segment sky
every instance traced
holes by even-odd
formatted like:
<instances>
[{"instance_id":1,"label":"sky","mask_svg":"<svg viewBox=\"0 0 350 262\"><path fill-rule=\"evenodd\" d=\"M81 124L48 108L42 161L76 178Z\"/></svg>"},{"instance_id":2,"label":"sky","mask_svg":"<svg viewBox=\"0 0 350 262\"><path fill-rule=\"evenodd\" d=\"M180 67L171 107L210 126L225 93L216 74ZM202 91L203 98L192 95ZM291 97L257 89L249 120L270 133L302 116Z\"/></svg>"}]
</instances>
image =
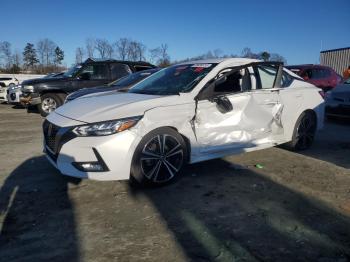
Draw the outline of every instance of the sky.
<instances>
[{"instance_id":1,"label":"sky","mask_svg":"<svg viewBox=\"0 0 350 262\"><path fill-rule=\"evenodd\" d=\"M230 1L218 0L212 1L198 0L188 1L176 0L170 1L162 0L104 1L70 0L50 1L0 0L1 19L0 30L0 41L7 41L11 43L14 50L22 51L27 42L36 43L39 39L48 38L54 41L65 53L65 64L69 66L74 63L76 47L85 47L85 40L90 37L103 38L113 42L122 37L126 37L142 42L149 48L155 48L165 42L169 47L169 54L172 60L178 60L199 55L218 48L226 54L235 54L240 55L243 48L248 47L254 52L267 51L283 55L287 60L288 64L319 63L319 50L350 47L350 0L319 0L315 1L299 0L235 0Z\"/></svg>"}]
</instances>

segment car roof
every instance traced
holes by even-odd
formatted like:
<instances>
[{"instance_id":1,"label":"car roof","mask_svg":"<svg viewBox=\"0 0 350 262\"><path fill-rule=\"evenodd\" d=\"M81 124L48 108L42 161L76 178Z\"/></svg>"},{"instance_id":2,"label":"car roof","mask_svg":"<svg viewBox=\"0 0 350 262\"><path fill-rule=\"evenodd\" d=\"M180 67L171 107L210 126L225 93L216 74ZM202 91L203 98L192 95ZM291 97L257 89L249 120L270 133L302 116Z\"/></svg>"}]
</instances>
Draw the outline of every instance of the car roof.
<instances>
[{"instance_id":1,"label":"car roof","mask_svg":"<svg viewBox=\"0 0 350 262\"><path fill-rule=\"evenodd\" d=\"M122 63L130 65L134 65L147 66L155 67L155 66L147 62L143 61L132 61L122 60L110 59L92 58L87 58L84 63Z\"/></svg>"},{"instance_id":2,"label":"car roof","mask_svg":"<svg viewBox=\"0 0 350 262\"><path fill-rule=\"evenodd\" d=\"M181 63L179 64L207 64L205 63L212 64L210 63L216 64L223 63L223 62L237 65L238 66L247 64L255 62L261 62L261 60L246 58L215 58L213 59L194 60Z\"/></svg>"},{"instance_id":3,"label":"car roof","mask_svg":"<svg viewBox=\"0 0 350 262\"><path fill-rule=\"evenodd\" d=\"M329 69L330 67L322 65L316 64L304 64L300 65L290 65L286 66L286 68L293 69L300 69L315 68L325 68Z\"/></svg>"}]
</instances>

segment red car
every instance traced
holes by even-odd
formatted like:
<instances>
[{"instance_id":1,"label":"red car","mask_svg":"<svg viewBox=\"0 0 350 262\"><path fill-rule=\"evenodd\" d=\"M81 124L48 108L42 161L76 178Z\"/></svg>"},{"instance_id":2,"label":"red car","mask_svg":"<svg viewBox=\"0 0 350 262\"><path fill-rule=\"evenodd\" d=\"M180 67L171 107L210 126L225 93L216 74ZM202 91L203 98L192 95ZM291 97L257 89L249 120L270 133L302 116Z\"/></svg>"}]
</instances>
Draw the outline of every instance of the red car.
<instances>
[{"instance_id":1,"label":"red car","mask_svg":"<svg viewBox=\"0 0 350 262\"><path fill-rule=\"evenodd\" d=\"M297 65L287 66L285 67L300 76L306 81L311 83L322 89L326 92L332 89L338 84L342 81L342 77L335 72L332 68L326 66L309 64L311 65Z\"/></svg>"}]
</instances>

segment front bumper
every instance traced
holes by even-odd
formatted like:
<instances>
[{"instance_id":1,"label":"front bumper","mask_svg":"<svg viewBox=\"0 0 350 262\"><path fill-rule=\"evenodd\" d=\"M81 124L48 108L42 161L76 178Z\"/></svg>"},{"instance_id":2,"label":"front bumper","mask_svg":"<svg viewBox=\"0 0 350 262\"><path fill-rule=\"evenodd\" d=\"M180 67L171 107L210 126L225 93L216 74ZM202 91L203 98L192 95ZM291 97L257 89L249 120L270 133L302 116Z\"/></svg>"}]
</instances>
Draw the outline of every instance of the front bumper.
<instances>
[{"instance_id":1,"label":"front bumper","mask_svg":"<svg viewBox=\"0 0 350 262\"><path fill-rule=\"evenodd\" d=\"M48 141L47 135L44 135L44 151L49 160L62 174L80 178L87 178L95 180L120 180L129 179L130 175L130 171L133 154L136 147L141 139L131 131L127 130L113 135L94 137L70 137L71 128L67 127L59 127L54 141L55 147L53 151L48 145L48 143L52 145L52 141ZM106 171L85 172L80 170L76 167L75 163L80 162L96 162L98 161L103 161L106 166ZM97 156L95 151L99 152ZM53 118L50 114L51 120Z\"/></svg>"},{"instance_id":2,"label":"front bumper","mask_svg":"<svg viewBox=\"0 0 350 262\"><path fill-rule=\"evenodd\" d=\"M5 87L0 87L0 100L1 102L5 101L6 103L7 99L7 88Z\"/></svg>"},{"instance_id":3,"label":"front bumper","mask_svg":"<svg viewBox=\"0 0 350 262\"><path fill-rule=\"evenodd\" d=\"M325 109L325 112L326 116L340 117L343 118L350 118L350 104L339 104L337 105L327 105Z\"/></svg>"},{"instance_id":4,"label":"front bumper","mask_svg":"<svg viewBox=\"0 0 350 262\"><path fill-rule=\"evenodd\" d=\"M41 103L41 99L39 94L35 93L23 93L20 97L20 103L24 106L33 105L37 105Z\"/></svg>"}]
</instances>

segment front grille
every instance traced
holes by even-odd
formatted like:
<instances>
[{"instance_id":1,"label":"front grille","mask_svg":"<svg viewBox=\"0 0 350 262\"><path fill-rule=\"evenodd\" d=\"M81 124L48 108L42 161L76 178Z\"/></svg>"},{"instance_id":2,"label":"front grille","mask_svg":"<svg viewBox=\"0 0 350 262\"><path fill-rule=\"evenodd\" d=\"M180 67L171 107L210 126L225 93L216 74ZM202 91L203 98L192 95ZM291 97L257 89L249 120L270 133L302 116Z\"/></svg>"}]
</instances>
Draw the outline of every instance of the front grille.
<instances>
[{"instance_id":1,"label":"front grille","mask_svg":"<svg viewBox=\"0 0 350 262\"><path fill-rule=\"evenodd\" d=\"M46 120L45 119L43 126L44 137L46 145L52 152L56 153L56 143L57 139L56 136L58 132L60 127L57 126L53 124Z\"/></svg>"}]
</instances>

